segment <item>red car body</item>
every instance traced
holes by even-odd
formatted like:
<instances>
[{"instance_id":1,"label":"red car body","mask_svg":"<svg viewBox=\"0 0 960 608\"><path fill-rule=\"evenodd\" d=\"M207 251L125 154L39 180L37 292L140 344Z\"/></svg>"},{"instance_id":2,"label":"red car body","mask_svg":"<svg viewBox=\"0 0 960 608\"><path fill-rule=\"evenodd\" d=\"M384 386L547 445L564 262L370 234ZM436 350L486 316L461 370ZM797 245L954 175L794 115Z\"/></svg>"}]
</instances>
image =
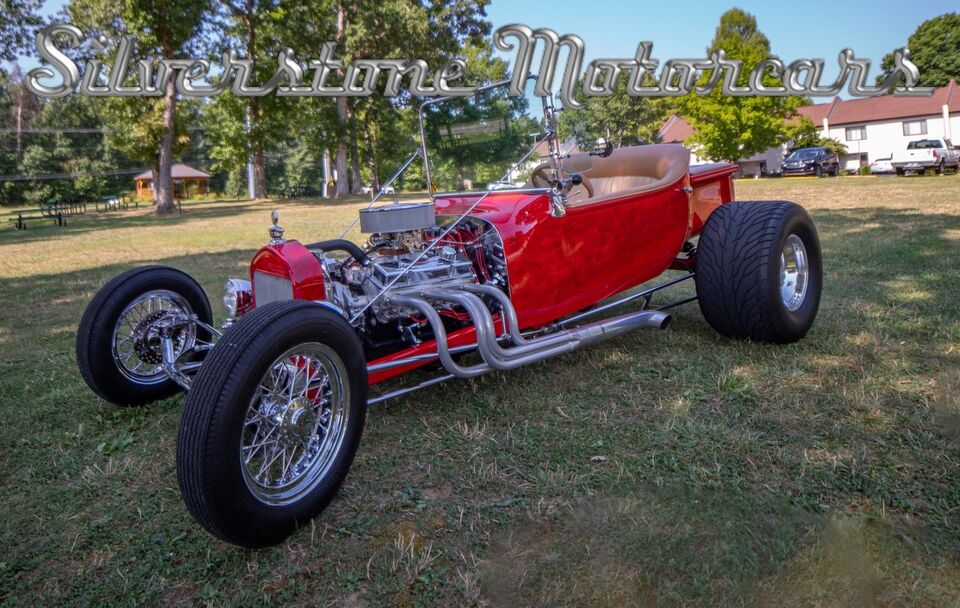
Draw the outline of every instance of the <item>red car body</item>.
<instances>
[{"instance_id":1,"label":"red car body","mask_svg":"<svg viewBox=\"0 0 960 608\"><path fill-rule=\"evenodd\" d=\"M687 267L691 262L676 258L684 242L698 234L712 210L734 199L733 175L738 166L723 163L691 167L686 175L658 191L616 198L595 204L570 208L563 217L552 216L549 195L506 191L491 192L469 215L487 221L498 230L505 250L512 299L522 328L538 328L652 279L672 267ZM255 254L249 272L259 272L291 280L294 299L324 300L323 268L314 254L296 240L265 246ZM459 216L469 208L482 193L435 198L437 216ZM371 365L437 351L432 339L369 362ZM370 372L369 384L381 382L426 364L426 362ZM475 330L471 325L447 336L451 347L475 343Z\"/></svg>"}]
</instances>

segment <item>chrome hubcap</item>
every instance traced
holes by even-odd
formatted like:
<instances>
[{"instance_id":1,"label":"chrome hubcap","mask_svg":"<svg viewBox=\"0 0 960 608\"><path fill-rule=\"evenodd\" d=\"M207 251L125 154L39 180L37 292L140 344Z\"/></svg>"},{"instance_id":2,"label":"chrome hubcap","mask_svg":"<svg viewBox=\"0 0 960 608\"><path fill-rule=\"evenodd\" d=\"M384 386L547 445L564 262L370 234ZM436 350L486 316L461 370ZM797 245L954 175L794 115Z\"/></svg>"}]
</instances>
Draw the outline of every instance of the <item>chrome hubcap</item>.
<instances>
[{"instance_id":1,"label":"chrome hubcap","mask_svg":"<svg viewBox=\"0 0 960 608\"><path fill-rule=\"evenodd\" d=\"M344 442L349 414L349 388L346 382L346 368L341 358L328 346L318 343L306 343L290 349L271 364L261 379L257 390L248 407L242 432L240 456L244 480L248 488L257 499L268 505L286 505L297 501L316 487L326 476Z\"/></svg>"},{"instance_id":2,"label":"chrome hubcap","mask_svg":"<svg viewBox=\"0 0 960 608\"><path fill-rule=\"evenodd\" d=\"M158 321L173 315L193 314L192 308L180 294L167 290L155 290L143 294L128 305L120 314L114 328L112 343L112 355L118 370L128 379L139 384L156 384L168 379L162 369L160 337L158 331ZM190 324L178 331L174 337L174 352L177 357L194 346L196 339L196 327Z\"/></svg>"},{"instance_id":3,"label":"chrome hubcap","mask_svg":"<svg viewBox=\"0 0 960 608\"><path fill-rule=\"evenodd\" d=\"M802 240L797 236L791 233L785 241L780 258L780 292L783 305L791 312L796 311L803 304L807 290L809 274L809 264L806 250Z\"/></svg>"}]
</instances>

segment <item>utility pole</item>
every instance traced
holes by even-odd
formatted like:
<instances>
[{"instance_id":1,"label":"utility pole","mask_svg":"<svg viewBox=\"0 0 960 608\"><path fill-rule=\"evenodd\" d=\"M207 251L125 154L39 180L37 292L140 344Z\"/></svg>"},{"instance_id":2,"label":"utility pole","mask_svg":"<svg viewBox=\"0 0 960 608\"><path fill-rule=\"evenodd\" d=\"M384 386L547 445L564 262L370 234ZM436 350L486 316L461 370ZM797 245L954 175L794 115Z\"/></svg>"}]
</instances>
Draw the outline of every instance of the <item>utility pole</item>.
<instances>
[{"instance_id":1,"label":"utility pole","mask_svg":"<svg viewBox=\"0 0 960 608\"><path fill-rule=\"evenodd\" d=\"M322 155L323 180L322 191L322 197L327 198L330 196L329 187L331 167L329 151L325 148Z\"/></svg>"},{"instance_id":2,"label":"utility pole","mask_svg":"<svg viewBox=\"0 0 960 608\"><path fill-rule=\"evenodd\" d=\"M249 145L250 139L250 118L249 109L248 107L245 117L245 125L248 138L248 151L247 174L247 180L248 198L251 200L255 199L254 171L253 156L252 148Z\"/></svg>"}]
</instances>

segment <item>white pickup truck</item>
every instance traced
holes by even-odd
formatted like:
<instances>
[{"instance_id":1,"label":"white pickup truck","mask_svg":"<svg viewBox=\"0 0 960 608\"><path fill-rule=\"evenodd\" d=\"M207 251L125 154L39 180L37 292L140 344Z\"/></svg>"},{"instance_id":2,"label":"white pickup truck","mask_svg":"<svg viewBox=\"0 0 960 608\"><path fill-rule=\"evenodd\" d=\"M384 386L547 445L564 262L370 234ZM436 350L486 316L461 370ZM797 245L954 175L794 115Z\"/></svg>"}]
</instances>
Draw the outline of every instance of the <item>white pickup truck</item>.
<instances>
[{"instance_id":1,"label":"white pickup truck","mask_svg":"<svg viewBox=\"0 0 960 608\"><path fill-rule=\"evenodd\" d=\"M927 169L934 169L937 174L942 174L948 167L956 172L960 170L960 153L948 139L923 139L909 142L906 150L893 154L891 163L898 175L904 175L906 171L914 171L921 175L925 173Z\"/></svg>"}]
</instances>

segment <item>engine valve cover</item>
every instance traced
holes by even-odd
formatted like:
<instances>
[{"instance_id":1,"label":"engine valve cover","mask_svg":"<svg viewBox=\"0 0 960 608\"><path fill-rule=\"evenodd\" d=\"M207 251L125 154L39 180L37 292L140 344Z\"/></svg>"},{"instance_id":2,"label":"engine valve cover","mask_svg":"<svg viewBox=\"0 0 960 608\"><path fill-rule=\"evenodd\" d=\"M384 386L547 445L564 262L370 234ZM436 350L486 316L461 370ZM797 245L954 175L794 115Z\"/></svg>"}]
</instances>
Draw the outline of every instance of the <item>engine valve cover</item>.
<instances>
[{"instance_id":1,"label":"engine valve cover","mask_svg":"<svg viewBox=\"0 0 960 608\"><path fill-rule=\"evenodd\" d=\"M400 203L366 209L359 211L361 233L394 233L420 230L436 226L436 218L433 202L424 202L422 203Z\"/></svg>"}]
</instances>

